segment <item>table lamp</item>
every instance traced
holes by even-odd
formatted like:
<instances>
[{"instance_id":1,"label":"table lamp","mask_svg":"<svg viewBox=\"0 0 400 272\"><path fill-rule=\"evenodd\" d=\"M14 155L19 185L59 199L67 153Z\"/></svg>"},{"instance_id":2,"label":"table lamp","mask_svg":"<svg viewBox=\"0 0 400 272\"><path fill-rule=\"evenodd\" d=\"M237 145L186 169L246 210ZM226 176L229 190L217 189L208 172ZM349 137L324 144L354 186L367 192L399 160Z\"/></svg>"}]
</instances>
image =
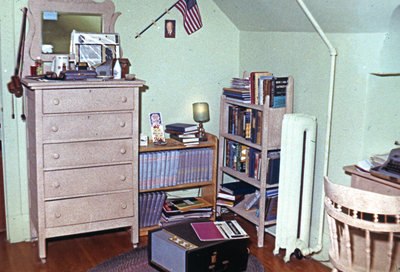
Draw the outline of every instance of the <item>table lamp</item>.
<instances>
[{"instance_id":1,"label":"table lamp","mask_svg":"<svg viewBox=\"0 0 400 272\"><path fill-rule=\"evenodd\" d=\"M207 138L205 134L205 130L203 127L203 122L206 122L210 120L209 115L209 107L208 103L204 102L200 102L196 103L193 103L193 117L194 121L199 122L199 141L207 141Z\"/></svg>"}]
</instances>

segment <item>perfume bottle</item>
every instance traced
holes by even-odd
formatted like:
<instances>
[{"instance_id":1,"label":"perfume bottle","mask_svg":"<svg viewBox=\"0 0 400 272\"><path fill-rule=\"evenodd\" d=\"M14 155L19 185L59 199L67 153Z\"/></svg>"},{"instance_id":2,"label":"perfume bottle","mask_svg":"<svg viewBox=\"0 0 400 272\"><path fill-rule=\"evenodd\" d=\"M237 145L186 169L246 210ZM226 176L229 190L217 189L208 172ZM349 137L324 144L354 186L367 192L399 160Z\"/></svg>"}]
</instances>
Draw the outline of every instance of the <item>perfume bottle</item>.
<instances>
[{"instance_id":1,"label":"perfume bottle","mask_svg":"<svg viewBox=\"0 0 400 272\"><path fill-rule=\"evenodd\" d=\"M121 64L118 58L116 58L114 63L113 72L114 79L121 79L122 73L122 69Z\"/></svg>"}]
</instances>

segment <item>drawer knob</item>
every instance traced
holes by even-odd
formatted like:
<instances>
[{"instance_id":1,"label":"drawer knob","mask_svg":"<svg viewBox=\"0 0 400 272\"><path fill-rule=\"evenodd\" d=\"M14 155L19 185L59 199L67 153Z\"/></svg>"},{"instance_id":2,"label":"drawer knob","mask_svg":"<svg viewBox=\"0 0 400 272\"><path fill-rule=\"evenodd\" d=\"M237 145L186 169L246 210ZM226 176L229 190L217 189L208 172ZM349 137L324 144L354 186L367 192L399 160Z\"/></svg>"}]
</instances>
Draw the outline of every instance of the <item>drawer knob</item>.
<instances>
[{"instance_id":1,"label":"drawer knob","mask_svg":"<svg viewBox=\"0 0 400 272\"><path fill-rule=\"evenodd\" d=\"M59 105L60 101L58 98L54 98L56 99L53 99L53 104L55 105Z\"/></svg>"},{"instance_id":2,"label":"drawer knob","mask_svg":"<svg viewBox=\"0 0 400 272\"><path fill-rule=\"evenodd\" d=\"M56 126L52 126L51 129L53 132L57 132L58 131L58 127Z\"/></svg>"},{"instance_id":3,"label":"drawer knob","mask_svg":"<svg viewBox=\"0 0 400 272\"><path fill-rule=\"evenodd\" d=\"M123 121L120 122L120 127L125 127L126 125L127 124Z\"/></svg>"},{"instance_id":4,"label":"drawer knob","mask_svg":"<svg viewBox=\"0 0 400 272\"><path fill-rule=\"evenodd\" d=\"M121 148L120 151L121 154L125 154L126 153L126 149L125 148Z\"/></svg>"},{"instance_id":5,"label":"drawer knob","mask_svg":"<svg viewBox=\"0 0 400 272\"><path fill-rule=\"evenodd\" d=\"M57 182L54 182L53 185L54 188L59 188L60 186L61 185Z\"/></svg>"},{"instance_id":6,"label":"drawer knob","mask_svg":"<svg viewBox=\"0 0 400 272\"><path fill-rule=\"evenodd\" d=\"M60 157L61 156L57 153L54 153L53 156L54 159L59 159Z\"/></svg>"},{"instance_id":7,"label":"drawer knob","mask_svg":"<svg viewBox=\"0 0 400 272\"><path fill-rule=\"evenodd\" d=\"M61 217L61 213L57 212L56 211L55 216L56 218L60 218Z\"/></svg>"},{"instance_id":8,"label":"drawer knob","mask_svg":"<svg viewBox=\"0 0 400 272\"><path fill-rule=\"evenodd\" d=\"M125 203L121 203L121 207L122 209L126 209L127 208L127 204Z\"/></svg>"},{"instance_id":9,"label":"drawer knob","mask_svg":"<svg viewBox=\"0 0 400 272\"><path fill-rule=\"evenodd\" d=\"M123 96L121 101L124 103L126 103L128 99L127 98L125 95L124 98Z\"/></svg>"},{"instance_id":10,"label":"drawer knob","mask_svg":"<svg viewBox=\"0 0 400 272\"><path fill-rule=\"evenodd\" d=\"M126 176L125 175L121 175L120 178L121 181L125 181L126 180Z\"/></svg>"}]
</instances>

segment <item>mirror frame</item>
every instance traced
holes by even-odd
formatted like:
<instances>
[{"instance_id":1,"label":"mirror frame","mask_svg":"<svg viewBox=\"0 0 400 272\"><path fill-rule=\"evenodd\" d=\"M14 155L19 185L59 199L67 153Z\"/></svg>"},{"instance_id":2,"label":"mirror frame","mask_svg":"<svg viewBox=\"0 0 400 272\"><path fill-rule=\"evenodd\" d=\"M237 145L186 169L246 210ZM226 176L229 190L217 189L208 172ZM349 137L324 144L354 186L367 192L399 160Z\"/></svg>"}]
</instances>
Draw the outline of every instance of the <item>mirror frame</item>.
<instances>
[{"instance_id":1,"label":"mirror frame","mask_svg":"<svg viewBox=\"0 0 400 272\"><path fill-rule=\"evenodd\" d=\"M110 0L105 0L102 2L98 2L91 0L29 0L28 5L28 13L29 29L25 44L24 55L23 76L30 75L30 66L33 65L35 58L40 57L44 61L52 61L52 57L57 54L42 54L42 13L45 11L65 13L77 13L102 15L102 33L114 33L115 22L121 13L119 12L115 12L115 8L114 3Z\"/></svg>"}]
</instances>

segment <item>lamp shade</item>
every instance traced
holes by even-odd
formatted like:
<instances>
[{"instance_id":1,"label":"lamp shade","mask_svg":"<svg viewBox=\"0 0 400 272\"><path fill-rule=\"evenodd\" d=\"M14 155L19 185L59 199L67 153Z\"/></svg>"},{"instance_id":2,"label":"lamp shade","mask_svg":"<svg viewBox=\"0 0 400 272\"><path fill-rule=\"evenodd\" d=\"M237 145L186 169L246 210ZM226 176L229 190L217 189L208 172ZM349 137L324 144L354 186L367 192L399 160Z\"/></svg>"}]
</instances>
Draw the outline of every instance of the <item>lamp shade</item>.
<instances>
[{"instance_id":1,"label":"lamp shade","mask_svg":"<svg viewBox=\"0 0 400 272\"><path fill-rule=\"evenodd\" d=\"M194 121L199 122L205 122L209 121L209 107L208 103L204 102L200 102L196 103L193 103L193 117Z\"/></svg>"}]
</instances>

